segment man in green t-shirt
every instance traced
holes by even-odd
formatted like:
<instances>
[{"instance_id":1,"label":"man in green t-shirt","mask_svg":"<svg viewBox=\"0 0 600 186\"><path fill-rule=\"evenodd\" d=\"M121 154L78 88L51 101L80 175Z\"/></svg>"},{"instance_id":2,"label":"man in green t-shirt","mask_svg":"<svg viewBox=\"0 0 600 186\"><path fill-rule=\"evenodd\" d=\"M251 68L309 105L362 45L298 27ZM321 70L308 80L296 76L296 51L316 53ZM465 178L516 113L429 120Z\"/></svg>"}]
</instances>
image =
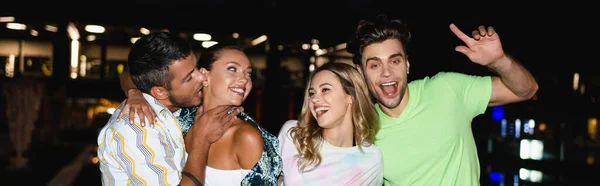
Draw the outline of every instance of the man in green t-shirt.
<instances>
[{"instance_id":1,"label":"man in green t-shirt","mask_svg":"<svg viewBox=\"0 0 600 186\"><path fill-rule=\"evenodd\" d=\"M479 185L480 173L476 147L471 130L472 119L485 111L488 106L502 105L530 99L536 92L538 88L537 82L525 68L503 51L499 37L492 27L481 26L473 32L473 37L469 37L451 23L450 28L466 45L456 47L456 51L463 53L473 62L487 67L496 72L499 76L475 76L452 72L441 72L434 76L406 83L410 67L405 48L410 39L410 34L405 24L398 20L390 20L383 16L378 16L376 21L360 21L356 30L355 40L348 43L348 51L354 54L353 61L366 80L371 94L377 101L376 108L380 118L380 130L377 135L376 145L382 150L385 185L423 185L428 186L451 185L462 186Z\"/></svg>"}]
</instances>

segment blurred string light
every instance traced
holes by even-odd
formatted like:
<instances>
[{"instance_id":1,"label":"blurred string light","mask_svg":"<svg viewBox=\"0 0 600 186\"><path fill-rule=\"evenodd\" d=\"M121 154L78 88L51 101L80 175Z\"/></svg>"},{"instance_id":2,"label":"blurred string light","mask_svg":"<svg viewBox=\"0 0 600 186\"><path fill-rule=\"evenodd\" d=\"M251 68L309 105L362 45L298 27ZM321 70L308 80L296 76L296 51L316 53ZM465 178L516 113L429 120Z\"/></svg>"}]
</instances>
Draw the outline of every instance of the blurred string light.
<instances>
[{"instance_id":1,"label":"blurred string light","mask_svg":"<svg viewBox=\"0 0 600 186\"><path fill-rule=\"evenodd\" d=\"M573 89L574 91L578 89L579 84L579 80L580 76L579 73L574 73L573 80Z\"/></svg>"},{"instance_id":2,"label":"blurred string light","mask_svg":"<svg viewBox=\"0 0 600 186\"><path fill-rule=\"evenodd\" d=\"M15 17L11 16L3 16L1 17L0 18L0 22L13 22L15 21Z\"/></svg>"},{"instance_id":3,"label":"blurred string light","mask_svg":"<svg viewBox=\"0 0 600 186\"><path fill-rule=\"evenodd\" d=\"M96 40L96 36L94 35L88 35L86 38L86 40L92 42L90 41L95 41Z\"/></svg>"},{"instance_id":4,"label":"blurred string light","mask_svg":"<svg viewBox=\"0 0 600 186\"><path fill-rule=\"evenodd\" d=\"M204 48L208 48L216 44L218 44L218 42L214 41L205 41L201 44Z\"/></svg>"},{"instance_id":5,"label":"blurred string light","mask_svg":"<svg viewBox=\"0 0 600 186\"><path fill-rule=\"evenodd\" d=\"M212 38L212 36L208 34L202 33L195 33L193 36L194 39L198 41L210 41Z\"/></svg>"},{"instance_id":6,"label":"blurred string light","mask_svg":"<svg viewBox=\"0 0 600 186\"><path fill-rule=\"evenodd\" d=\"M105 32L105 28L103 26L97 25L86 25L85 28L86 31L92 33L103 33Z\"/></svg>"},{"instance_id":7,"label":"blurred string light","mask_svg":"<svg viewBox=\"0 0 600 186\"><path fill-rule=\"evenodd\" d=\"M251 44L254 46L259 44L267 40L269 38L265 35L261 35L261 36L251 41Z\"/></svg>"},{"instance_id":8,"label":"blurred string light","mask_svg":"<svg viewBox=\"0 0 600 186\"><path fill-rule=\"evenodd\" d=\"M139 37L132 37L130 40L131 43L133 44L139 39L141 38Z\"/></svg>"},{"instance_id":9,"label":"blurred string light","mask_svg":"<svg viewBox=\"0 0 600 186\"><path fill-rule=\"evenodd\" d=\"M39 32L33 29L31 29L30 32L31 35L34 36L38 36L39 33L37 33Z\"/></svg>"},{"instance_id":10,"label":"blurred string light","mask_svg":"<svg viewBox=\"0 0 600 186\"><path fill-rule=\"evenodd\" d=\"M45 25L45 30L52 32L57 32L58 30L59 29L55 26L51 25Z\"/></svg>"},{"instance_id":11,"label":"blurred string light","mask_svg":"<svg viewBox=\"0 0 600 186\"><path fill-rule=\"evenodd\" d=\"M17 30L25 30L27 28L25 24L17 23L7 23L6 26L8 29Z\"/></svg>"},{"instance_id":12,"label":"blurred string light","mask_svg":"<svg viewBox=\"0 0 600 186\"><path fill-rule=\"evenodd\" d=\"M310 49L310 45L305 43L306 44L302 44L302 49L306 50Z\"/></svg>"},{"instance_id":13,"label":"blurred string light","mask_svg":"<svg viewBox=\"0 0 600 186\"><path fill-rule=\"evenodd\" d=\"M142 27L140 29L140 33L145 34L143 35L147 35L150 34L150 30L146 28Z\"/></svg>"}]
</instances>

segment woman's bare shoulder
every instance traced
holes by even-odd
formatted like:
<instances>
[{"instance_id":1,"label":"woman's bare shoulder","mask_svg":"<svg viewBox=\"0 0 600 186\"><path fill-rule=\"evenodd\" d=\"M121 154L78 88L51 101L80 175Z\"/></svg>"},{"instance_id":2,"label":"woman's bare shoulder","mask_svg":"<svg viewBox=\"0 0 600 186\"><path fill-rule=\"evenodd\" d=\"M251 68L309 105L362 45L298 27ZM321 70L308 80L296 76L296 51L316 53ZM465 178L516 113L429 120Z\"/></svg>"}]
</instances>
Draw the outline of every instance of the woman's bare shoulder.
<instances>
[{"instance_id":1,"label":"woman's bare shoulder","mask_svg":"<svg viewBox=\"0 0 600 186\"><path fill-rule=\"evenodd\" d=\"M263 145L264 143L262 134L255 124L242 120L236 123L235 127L236 127L233 137L234 148L239 161L240 165L243 169L250 169L259 161L263 151Z\"/></svg>"},{"instance_id":2,"label":"woman's bare shoulder","mask_svg":"<svg viewBox=\"0 0 600 186\"><path fill-rule=\"evenodd\" d=\"M234 128L233 135L235 141L237 141L241 140L246 141L250 140L252 142L256 141L260 141L262 144L263 137L261 132L256 125L248 121L243 120L239 120L231 127Z\"/></svg>"}]
</instances>

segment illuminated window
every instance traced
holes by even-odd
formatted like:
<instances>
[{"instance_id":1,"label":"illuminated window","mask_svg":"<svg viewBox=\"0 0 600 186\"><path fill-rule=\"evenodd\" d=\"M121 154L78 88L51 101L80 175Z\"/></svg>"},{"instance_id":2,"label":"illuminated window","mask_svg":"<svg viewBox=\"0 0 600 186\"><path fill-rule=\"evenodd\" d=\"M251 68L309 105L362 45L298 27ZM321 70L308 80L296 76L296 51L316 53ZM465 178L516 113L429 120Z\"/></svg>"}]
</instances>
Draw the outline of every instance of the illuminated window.
<instances>
[{"instance_id":1,"label":"illuminated window","mask_svg":"<svg viewBox=\"0 0 600 186\"><path fill-rule=\"evenodd\" d=\"M502 119L501 124L501 135L502 137L506 137L507 131L507 121L506 119Z\"/></svg>"},{"instance_id":2,"label":"illuminated window","mask_svg":"<svg viewBox=\"0 0 600 186\"><path fill-rule=\"evenodd\" d=\"M535 120L531 119L529 120L524 124L524 128L523 132L526 133L533 135L534 134L535 124Z\"/></svg>"},{"instance_id":3,"label":"illuminated window","mask_svg":"<svg viewBox=\"0 0 600 186\"><path fill-rule=\"evenodd\" d=\"M503 119L504 117L504 110L502 106L497 106L493 107L491 112L492 118L495 121L499 121Z\"/></svg>"},{"instance_id":4,"label":"illuminated window","mask_svg":"<svg viewBox=\"0 0 600 186\"><path fill-rule=\"evenodd\" d=\"M595 118L589 118L588 121L588 134L589 134L591 139L596 139L597 133L597 119Z\"/></svg>"},{"instance_id":5,"label":"illuminated window","mask_svg":"<svg viewBox=\"0 0 600 186\"><path fill-rule=\"evenodd\" d=\"M515 126L514 130L515 134L514 133L515 138L518 138L516 139L520 138L521 134L520 135L521 131L521 121L520 119L516 119L514 125Z\"/></svg>"},{"instance_id":6,"label":"illuminated window","mask_svg":"<svg viewBox=\"0 0 600 186\"><path fill-rule=\"evenodd\" d=\"M525 169L526 168L521 168L519 171L519 179L527 181L537 183L541 182L543 177L543 173L541 171Z\"/></svg>"},{"instance_id":7,"label":"illuminated window","mask_svg":"<svg viewBox=\"0 0 600 186\"><path fill-rule=\"evenodd\" d=\"M543 150L544 148L543 141L530 139L522 139L520 143L520 158L523 159L541 160L543 157Z\"/></svg>"}]
</instances>

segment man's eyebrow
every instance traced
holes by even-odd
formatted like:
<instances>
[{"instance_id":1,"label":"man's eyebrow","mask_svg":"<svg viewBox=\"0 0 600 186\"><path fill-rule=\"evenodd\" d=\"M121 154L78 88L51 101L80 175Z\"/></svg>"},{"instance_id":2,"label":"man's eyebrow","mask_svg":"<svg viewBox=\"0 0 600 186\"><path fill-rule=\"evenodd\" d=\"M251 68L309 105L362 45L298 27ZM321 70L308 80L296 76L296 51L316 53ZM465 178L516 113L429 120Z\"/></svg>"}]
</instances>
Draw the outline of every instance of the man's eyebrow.
<instances>
[{"instance_id":1,"label":"man's eyebrow","mask_svg":"<svg viewBox=\"0 0 600 186\"><path fill-rule=\"evenodd\" d=\"M186 75L182 80L183 81L184 81L189 77L190 77L192 73L193 73L195 69L194 69Z\"/></svg>"},{"instance_id":2,"label":"man's eyebrow","mask_svg":"<svg viewBox=\"0 0 600 186\"><path fill-rule=\"evenodd\" d=\"M378 57L374 56L375 57L370 57L366 59L366 62L373 60L376 61L380 61L382 60ZM388 58L392 58L400 56L401 57L405 56L401 53L399 52L394 54L393 54L388 57Z\"/></svg>"}]
</instances>

